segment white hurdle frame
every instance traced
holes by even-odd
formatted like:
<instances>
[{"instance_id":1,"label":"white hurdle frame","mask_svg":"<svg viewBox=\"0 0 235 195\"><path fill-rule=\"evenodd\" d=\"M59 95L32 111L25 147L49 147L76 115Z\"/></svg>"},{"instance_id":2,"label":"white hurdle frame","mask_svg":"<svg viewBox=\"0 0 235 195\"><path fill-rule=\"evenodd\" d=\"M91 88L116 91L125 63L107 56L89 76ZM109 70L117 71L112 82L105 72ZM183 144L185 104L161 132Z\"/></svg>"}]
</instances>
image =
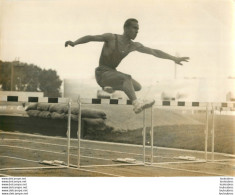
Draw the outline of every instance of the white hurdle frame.
<instances>
[{"instance_id":1,"label":"white hurdle frame","mask_svg":"<svg viewBox=\"0 0 235 195\"><path fill-rule=\"evenodd\" d=\"M207 156L208 158L208 152L207 154L208 150L208 133L209 119L209 112L208 114L209 110L209 106L207 102L206 109L206 125L204 133L205 133L205 159L206 163L208 159Z\"/></svg>"},{"instance_id":2,"label":"white hurdle frame","mask_svg":"<svg viewBox=\"0 0 235 195\"><path fill-rule=\"evenodd\" d=\"M80 168L80 163L81 159L80 157L81 155L80 156L81 151L80 153L81 147L80 148L81 142L80 144L81 136L81 121L82 123L81 114L81 110L82 104L80 96L79 95L78 100L79 111L78 116L78 129L77 133L78 141L78 152L77 167Z\"/></svg>"},{"instance_id":3,"label":"white hurdle frame","mask_svg":"<svg viewBox=\"0 0 235 195\"><path fill-rule=\"evenodd\" d=\"M211 133L211 159L213 163L215 161L214 158L215 151L214 153L215 141L215 109L217 108L221 109L226 108L230 108L235 109L235 102L211 102L181 102L169 101L165 101L165 106L183 106L198 107L204 107L206 112L205 127L204 134L205 134L204 153L205 162L208 162L208 144L209 124L209 114L211 111L212 118L212 122L211 120L212 125L210 133ZM152 145L153 141L153 133L152 129L150 134L151 138L151 158L153 155ZM153 106L164 106L164 101L160 102L155 102L157 103ZM152 157L151 159L151 164L153 164ZM195 162L197 161L193 161L191 162Z\"/></svg>"},{"instance_id":4,"label":"white hurdle frame","mask_svg":"<svg viewBox=\"0 0 235 195\"><path fill-rule=\"evenodd\" d=\"M205 136L204 145L204 154L205 162L207 162L208 156L208 137L209 119L209 115L210 103L206 102L194 102L176 101L159 101L155 103L154 107L175 107L175 108L179 107L183 107L192 108L193 111L193 108L203 108L202 110L205 110L205 128L204 132ZM150 164L154 164L153 156L153 152L154 132L152 128L150 132L151 142L151 160ZM152 112L151 117L153 117L153 113ZM153 123L153 118L151 122ZM153 129L153 125L151 125L152 127ZM197 161L193 161L191 162L195 162ZM200 110L202 109L198 109Z\"/></svg>"},{"instance_id":5,"label":"white hurdle frame","mask_svg":"<svg viewBox=\"0 0 235 195\"><path fill-rule=\"evenodd\" d=\"M153 140L154 136L154 129L153 124L154 126L153 121L153 105L151 108L151 128L150 132L151 146L151 164L153 164L153 159L154 161L153 157L154 158L153 150L154 138Z\"/></svg>"},{"instance_id":6,"label":"white hurdle frame","mask_svg":"<svg viewBox=\"0 0 235 195\"><path fill-rule=\"evenodd\" d=\"M70 98L63 98L45 97L37 97L27 96L23 97L19 96L14 96L0 95L0 102L15 103L52 103L54 104L59 103L63 103L68 105L68 112L67 131L66 133L67 137L67 152L66 150L67 158L67 167L69 167L70 163L70 151L71 127L71 105L72 103ZM38 137L40 137L39 135Z\"/></svg>"},{"instance_id":7,"label":"white hurdle frame","mask_svg":"<svg viewBox=\"0 0 235 195\"><path fill-rule=\"evenodd\" d=\"M77 133L78 141L78 151L77 164L78 168L83 167L82 165L81 167L81 150L81 143L80 145L81 139L81 123L82 121L81 116L81 112L82 104L100 104L119 105L131 105L131 101L129 100L111 99L103 99L95 98L91 99L81 98L79 95L78 97L79 114L78 117L78 129ZM143 127L142 131L143 141L143 161L141 164L139 163L134 164L135 165L145 165L146 153L145 154L146 144L146 112L149 108L143 110ZM150 107L151 111L151 131L153 131L153 115L152 117L153 111L153 106ZM152 151L153 149L153 140L152 143ZM94 166L99 166L97 165L92 165L89 167ZM111 166L113 165L102 165L105 166ZM153 158L153 152L151 158L152 160ZM134 165L133 164L125 164L128 165ZM119 166L123 166L121 163ZM115 164L112 166L117 166Z\"/></svg>"},{"instance_id":8,"label":"white hurdle frame","mask_svg":"<svg viewBox=\"0 0 235 195\"><path fill-rule=\"evenodd\" d=\"M211 128L212 139L211 137L212 141L211 140L212 147L211 145L212 151L211 150L212 154L211 160L214 161L214 146L215 138L214 140L215 136L215 111L213 103L212 106L212 130Z\"/></svg>"},{"instance_id":9,"label":"white hurdle frame","mask_svg":"<svg viewBox=\"0 0 235 195\"><path fill-rule=\"evenodd\" d=\"M146 158L145 152L146 138L146 110L147 109L143 110L143 128L142 132L143 140L143 166L145 163L145 156Z\"/></svg>"},{"instance_id":10,"label":"white hurdle frame","mask_svg":"<svg viewBox=\"0 0 235 195\"><path fill-rule=\"evenodd\" d=\"M71 166L70 165L70 147L71 131L71 103L72 105L71 99L69 99L68 108L68 115L67 130L67 167Z\"/></svg>"}]
</instances>

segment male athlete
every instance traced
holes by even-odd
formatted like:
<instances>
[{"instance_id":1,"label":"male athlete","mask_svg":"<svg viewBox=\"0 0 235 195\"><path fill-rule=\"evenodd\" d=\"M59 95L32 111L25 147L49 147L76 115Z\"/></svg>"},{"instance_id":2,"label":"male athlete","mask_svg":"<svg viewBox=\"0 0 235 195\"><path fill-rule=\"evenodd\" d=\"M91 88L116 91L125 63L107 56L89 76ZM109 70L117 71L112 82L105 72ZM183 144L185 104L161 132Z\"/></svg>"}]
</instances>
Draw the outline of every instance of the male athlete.
<instances>
[{"instance_id":1,"label":"male athlete","mask_svg":"<svg viewBox=\"0 0 235 195\"><path fill-rule=\"evenodd\" d=\"M90 36L92 35L84 36L73 42L71 41L65 41L65 48L69 45L73 47L79 44L83 44L91 41L104 42L102 50L99 61L99 66L96 68L95 73L97 83L106 91L110 93L114 92L116 90L120 90L124 92L132 102L134 109L133 109L135 113L140 113L142 110L152 106L156 102L153 100L149 101L141 102L137 99L135 91L141 90L141 85L130 76L132 75L125 74L116 70L117 67L123 58L127 56L131 52L136 51L144 53L153 55L159 58L168 59L173 61L178 64L182 65L181 62L183 61L188 62L189 58L187 57L175 57L168 54L162 51L154 49L149 48L144 46L140 43L131 41L136 38L139 28L138 21L132 18L127 20L124 24L124 34L120 35L109 33L98 35Z\"/></svg>"}]
</instances>

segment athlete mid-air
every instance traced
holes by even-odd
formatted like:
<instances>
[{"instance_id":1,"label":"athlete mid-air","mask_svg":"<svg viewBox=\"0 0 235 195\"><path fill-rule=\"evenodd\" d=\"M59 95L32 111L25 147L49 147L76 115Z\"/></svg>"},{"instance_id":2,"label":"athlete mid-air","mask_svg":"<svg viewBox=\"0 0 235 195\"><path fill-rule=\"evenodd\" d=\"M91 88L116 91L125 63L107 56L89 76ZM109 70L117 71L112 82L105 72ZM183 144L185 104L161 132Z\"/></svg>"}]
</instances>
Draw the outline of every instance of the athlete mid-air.
<instances>
[{"instance_id":1,"label":"athlete mid-air","mask_svg":"<svg viewBox=\"0 0 235 195\"><path fill-rule=\"evenodd\" d=\"M148 54L154 55L155 57L172 60L177 64L183 65L182 64L183 61L188 62L189 58L187 57L176 57L159 50L146 47L140 43L131 41L135 39L138 33L139 29L138 21L132 18L125 21L124 26L124 34L120 35L110 33L106 33L101 35L96 35L92 36L90 35L82 37L75 41L65 41L65 48L69 45L73 47L78 44L82 44L93 41L104 42L103 48L100 57L99 62L99 66L96 68L95 73L97 83L102 87L104 91L111 93L117 90L125 91L124 92L132 102L134 109L133 109L135 113L139 113L144 109L152 106L155 102L154 100L146 101L142 102L137 99L135 91L141 90L141 85L129 75L115 70L122 60L124 58L131 52L136 51Z\"/></svg>"}]
</instances>

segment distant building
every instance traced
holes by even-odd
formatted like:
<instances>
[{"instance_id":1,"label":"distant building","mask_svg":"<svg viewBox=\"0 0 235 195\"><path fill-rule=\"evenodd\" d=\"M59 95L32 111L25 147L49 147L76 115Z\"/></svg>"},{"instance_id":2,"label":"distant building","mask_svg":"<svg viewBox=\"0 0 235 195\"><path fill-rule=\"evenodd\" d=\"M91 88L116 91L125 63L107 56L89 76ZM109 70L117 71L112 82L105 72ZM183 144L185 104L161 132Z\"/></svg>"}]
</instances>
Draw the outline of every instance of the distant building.
<instances>
[{"instance_id":1,"label":"distant building","mask_svg":"<svg viewBox=\"0 0 235 195\"><path fill-rule=\"evenodd\" d=\"M235 101L235 96L230 90L226 95L226 101Z\"/></svg>"},{"instance_id":2,"label":"distant building","mask_svg":"<svg viewBox=\"0 0 235 195\"><path fill-rule=\"evenodd\" d=\"M77 101L79 96L82 98L95 98L97 95L97 89L99 89L99 87L97 85L93 86L89 80L70 79L64 79L63 86L63 97L67 98L71 98L73 101Z\"/></svg>"}]
</instances>

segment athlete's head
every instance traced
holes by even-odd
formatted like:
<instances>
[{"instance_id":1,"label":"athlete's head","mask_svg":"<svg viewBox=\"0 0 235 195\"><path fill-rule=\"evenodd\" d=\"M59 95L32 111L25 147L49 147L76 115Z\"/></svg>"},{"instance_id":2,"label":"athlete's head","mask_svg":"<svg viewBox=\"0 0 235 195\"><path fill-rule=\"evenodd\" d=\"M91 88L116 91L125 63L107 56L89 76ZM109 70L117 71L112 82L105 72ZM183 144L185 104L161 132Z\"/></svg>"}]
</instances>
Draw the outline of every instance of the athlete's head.
<instances>
[{"instance_id":1,"label":"athlete's head","mask_svg":"<svg viewBox=\"0 0 235 195\"><path fill-rule=\"evenodd\" d=\"M138 21L136 19L132 18L128 19L127 19L124 24L124 34L130 38L131 39L135 39L137 35L139 28Z\"/></svg>"}]
</instances>

